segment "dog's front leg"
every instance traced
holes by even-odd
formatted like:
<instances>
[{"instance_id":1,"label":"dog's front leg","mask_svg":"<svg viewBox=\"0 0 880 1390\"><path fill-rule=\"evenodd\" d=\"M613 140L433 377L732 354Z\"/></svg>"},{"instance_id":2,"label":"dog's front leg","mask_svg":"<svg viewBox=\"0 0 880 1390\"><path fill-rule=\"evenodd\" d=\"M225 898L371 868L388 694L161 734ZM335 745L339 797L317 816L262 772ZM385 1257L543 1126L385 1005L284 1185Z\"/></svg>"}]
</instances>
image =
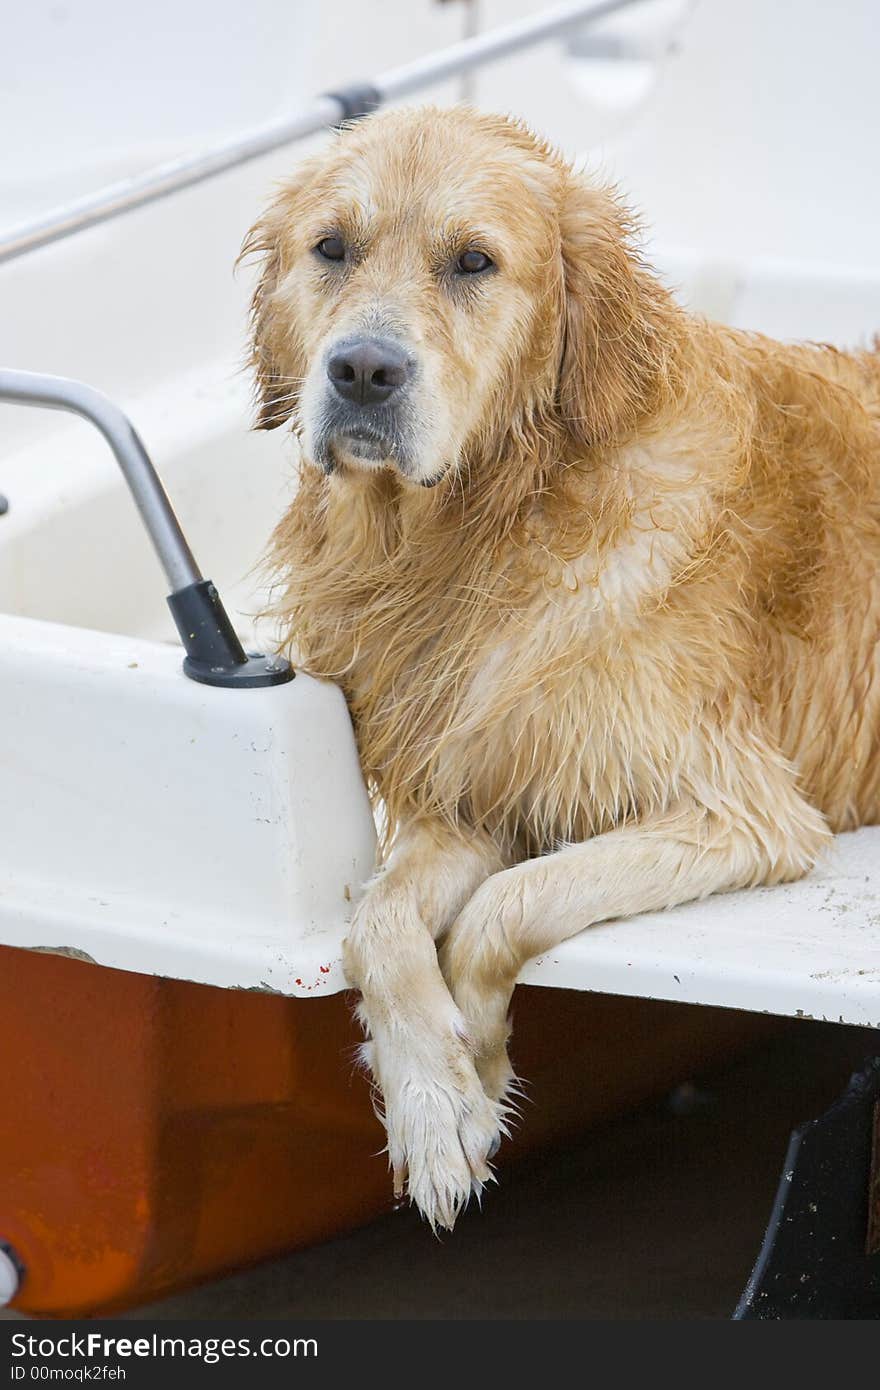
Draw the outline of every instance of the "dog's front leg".
<instances>
[{"instance_id":1,"label":"dog's front leg","mask_svg":"<svg viewBox=\"0 0 880 1390\"><path fill-rule=\"evenodd\" d=\"M451 1228L460 1209L490 1176L488 1163L504 1124L500 1108L487 1099L474 1067L472 1049L463 1021L440 972L435 943L480 883L502 863L487 837L453 832L434 824L419 823L403 831L385 869L369 884L352 920L343 954L348 981L362 992L359 1015L369 1039L362 1052L379 1089L396 1194L400 1194L406 1181L410 1197L433 1225Z\"/></svg>"},{"instance_id":2,"label":"dog's front leg","mask_svg":"<svg viewBox=\"0 0 880 1390\"><path fill-rule=\"evenodd\" d=\"M516 979L524 963L597 922L668 907L729 889L797 878L809 869L830 836L821 815L801 798L795 787L780 779L766 805L736 808L728 799L721 815L688 805L648 822L617 830L499 872L481 884L452 926L441 951L441 966L475 1047L475 1061L488 1096L503 1100L514 1078L507 1058L508 1008Z\"/></svg>"}]
</instances>

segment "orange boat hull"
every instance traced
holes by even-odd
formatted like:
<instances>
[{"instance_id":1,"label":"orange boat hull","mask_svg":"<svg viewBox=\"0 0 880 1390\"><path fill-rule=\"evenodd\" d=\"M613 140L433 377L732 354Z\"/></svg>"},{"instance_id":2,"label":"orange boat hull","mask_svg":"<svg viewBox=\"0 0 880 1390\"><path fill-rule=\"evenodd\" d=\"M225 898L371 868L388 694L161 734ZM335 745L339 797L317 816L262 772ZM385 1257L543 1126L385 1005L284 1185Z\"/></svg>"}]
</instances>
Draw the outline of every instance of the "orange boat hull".
<instances>
[{"instance_id":1,"label":"orange boat hull","mask_svg":"<svg viewBox=\"0 0 880 1390\"><path fill-rule=\"evenodd\" d=\"M388 1211L391 1197L382 1130L372 1111L368 1086L353 1064L357 1034L344 996L310 1000L227 990L105 969L65 957L4 947L0 949L0 1038L4 1094L0 1126L0 1239L11 1244L27 1270L15 1305L35 1315L83 1315L130 1305L335 1234ZM737 1050L767 1028L767 1021L728 1012L521 986L516 997L516 1058L532 1102L506 1157L555 1140L631 1106Z\"/></svg>"}]
</instances>

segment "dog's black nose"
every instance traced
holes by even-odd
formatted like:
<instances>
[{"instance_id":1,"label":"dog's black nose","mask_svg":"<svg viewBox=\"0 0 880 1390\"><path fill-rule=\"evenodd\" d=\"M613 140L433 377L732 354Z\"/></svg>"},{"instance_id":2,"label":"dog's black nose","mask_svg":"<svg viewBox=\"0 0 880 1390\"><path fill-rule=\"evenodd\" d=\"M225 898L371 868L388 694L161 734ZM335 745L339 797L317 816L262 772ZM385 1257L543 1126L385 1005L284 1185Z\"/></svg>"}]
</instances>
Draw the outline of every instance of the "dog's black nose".
<instances>
[{"instance_id":1,"label":"dog's black nose","mask_svg":"<svg viewBox=\"0 0 880 1390\"><path fill-rule=\"evenodd\" d=\"M337 392L345 399L357 405L366 406L384 402L403 385L408 375L406 354L392 342L376 338L357 338L338 346L327 362L327 374Z\"/></svg>"}]
</instances>

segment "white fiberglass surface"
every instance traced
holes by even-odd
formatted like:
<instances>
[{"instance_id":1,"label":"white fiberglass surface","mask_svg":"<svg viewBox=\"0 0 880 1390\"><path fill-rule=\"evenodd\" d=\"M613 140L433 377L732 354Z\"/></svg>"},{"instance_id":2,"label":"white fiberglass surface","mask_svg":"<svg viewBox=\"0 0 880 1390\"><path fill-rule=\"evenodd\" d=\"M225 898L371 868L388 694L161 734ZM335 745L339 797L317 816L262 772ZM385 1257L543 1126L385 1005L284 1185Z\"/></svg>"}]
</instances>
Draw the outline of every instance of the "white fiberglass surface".
<instances>
[{"instance_id":1,"label":"white fiberglass surface","mask_svg":"<svg viewBox=\"0 0 880 1390\"><path fill-rule=\"evenodd\" d=\"M375 831L342 692L299 673L289 684L265 690L229 691L196 684L181 674L182 653L165 601L167 585L108 446L94 430L79 421L36 438L3 463L3 486L11 503L0 533L0 724L15 731L0 758L0 942L75 955L104 965L207 983L310 996L343 988L341 944L352 902L374 866ZM253 617L266 599L260 568L271 531L293 491L293 444L281 435L251 432L248 384L223 360L126 404L164 480L204 574L215 580L245 645L253 648Z\"/></svg>"}]
</instances>

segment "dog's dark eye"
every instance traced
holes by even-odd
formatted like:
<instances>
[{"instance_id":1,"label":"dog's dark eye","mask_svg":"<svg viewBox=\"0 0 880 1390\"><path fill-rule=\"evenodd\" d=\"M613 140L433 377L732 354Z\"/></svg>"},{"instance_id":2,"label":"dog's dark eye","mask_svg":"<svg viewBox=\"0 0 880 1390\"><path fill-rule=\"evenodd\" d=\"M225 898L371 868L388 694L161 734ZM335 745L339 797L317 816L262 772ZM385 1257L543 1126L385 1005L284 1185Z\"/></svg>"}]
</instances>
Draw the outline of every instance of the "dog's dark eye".
<instances>
[{"instance_id":1,"label":"dog's dark eye","mask_svg":"<svg viewBox=\"0 0 880 1390\"><path fill-rule=\"evenodd\" d=\"M489 256L478 250L471 249L463 252L458 258L455 268L461 273L467 275L476 275L492 267L493 263Z\"/></svg>"},{"instance_id":2,"label":"dog's dark eye","mask_svg":"<svg viewBox=\"0 0 880 1390\"><path fill-rule=\"evenodd\" d=\"M344 260L346 251L345 244L341 237L333 235L324 238L316 245L314 249L318 255L327 260L337 262Z\"/></svg>"}]
</instances>

